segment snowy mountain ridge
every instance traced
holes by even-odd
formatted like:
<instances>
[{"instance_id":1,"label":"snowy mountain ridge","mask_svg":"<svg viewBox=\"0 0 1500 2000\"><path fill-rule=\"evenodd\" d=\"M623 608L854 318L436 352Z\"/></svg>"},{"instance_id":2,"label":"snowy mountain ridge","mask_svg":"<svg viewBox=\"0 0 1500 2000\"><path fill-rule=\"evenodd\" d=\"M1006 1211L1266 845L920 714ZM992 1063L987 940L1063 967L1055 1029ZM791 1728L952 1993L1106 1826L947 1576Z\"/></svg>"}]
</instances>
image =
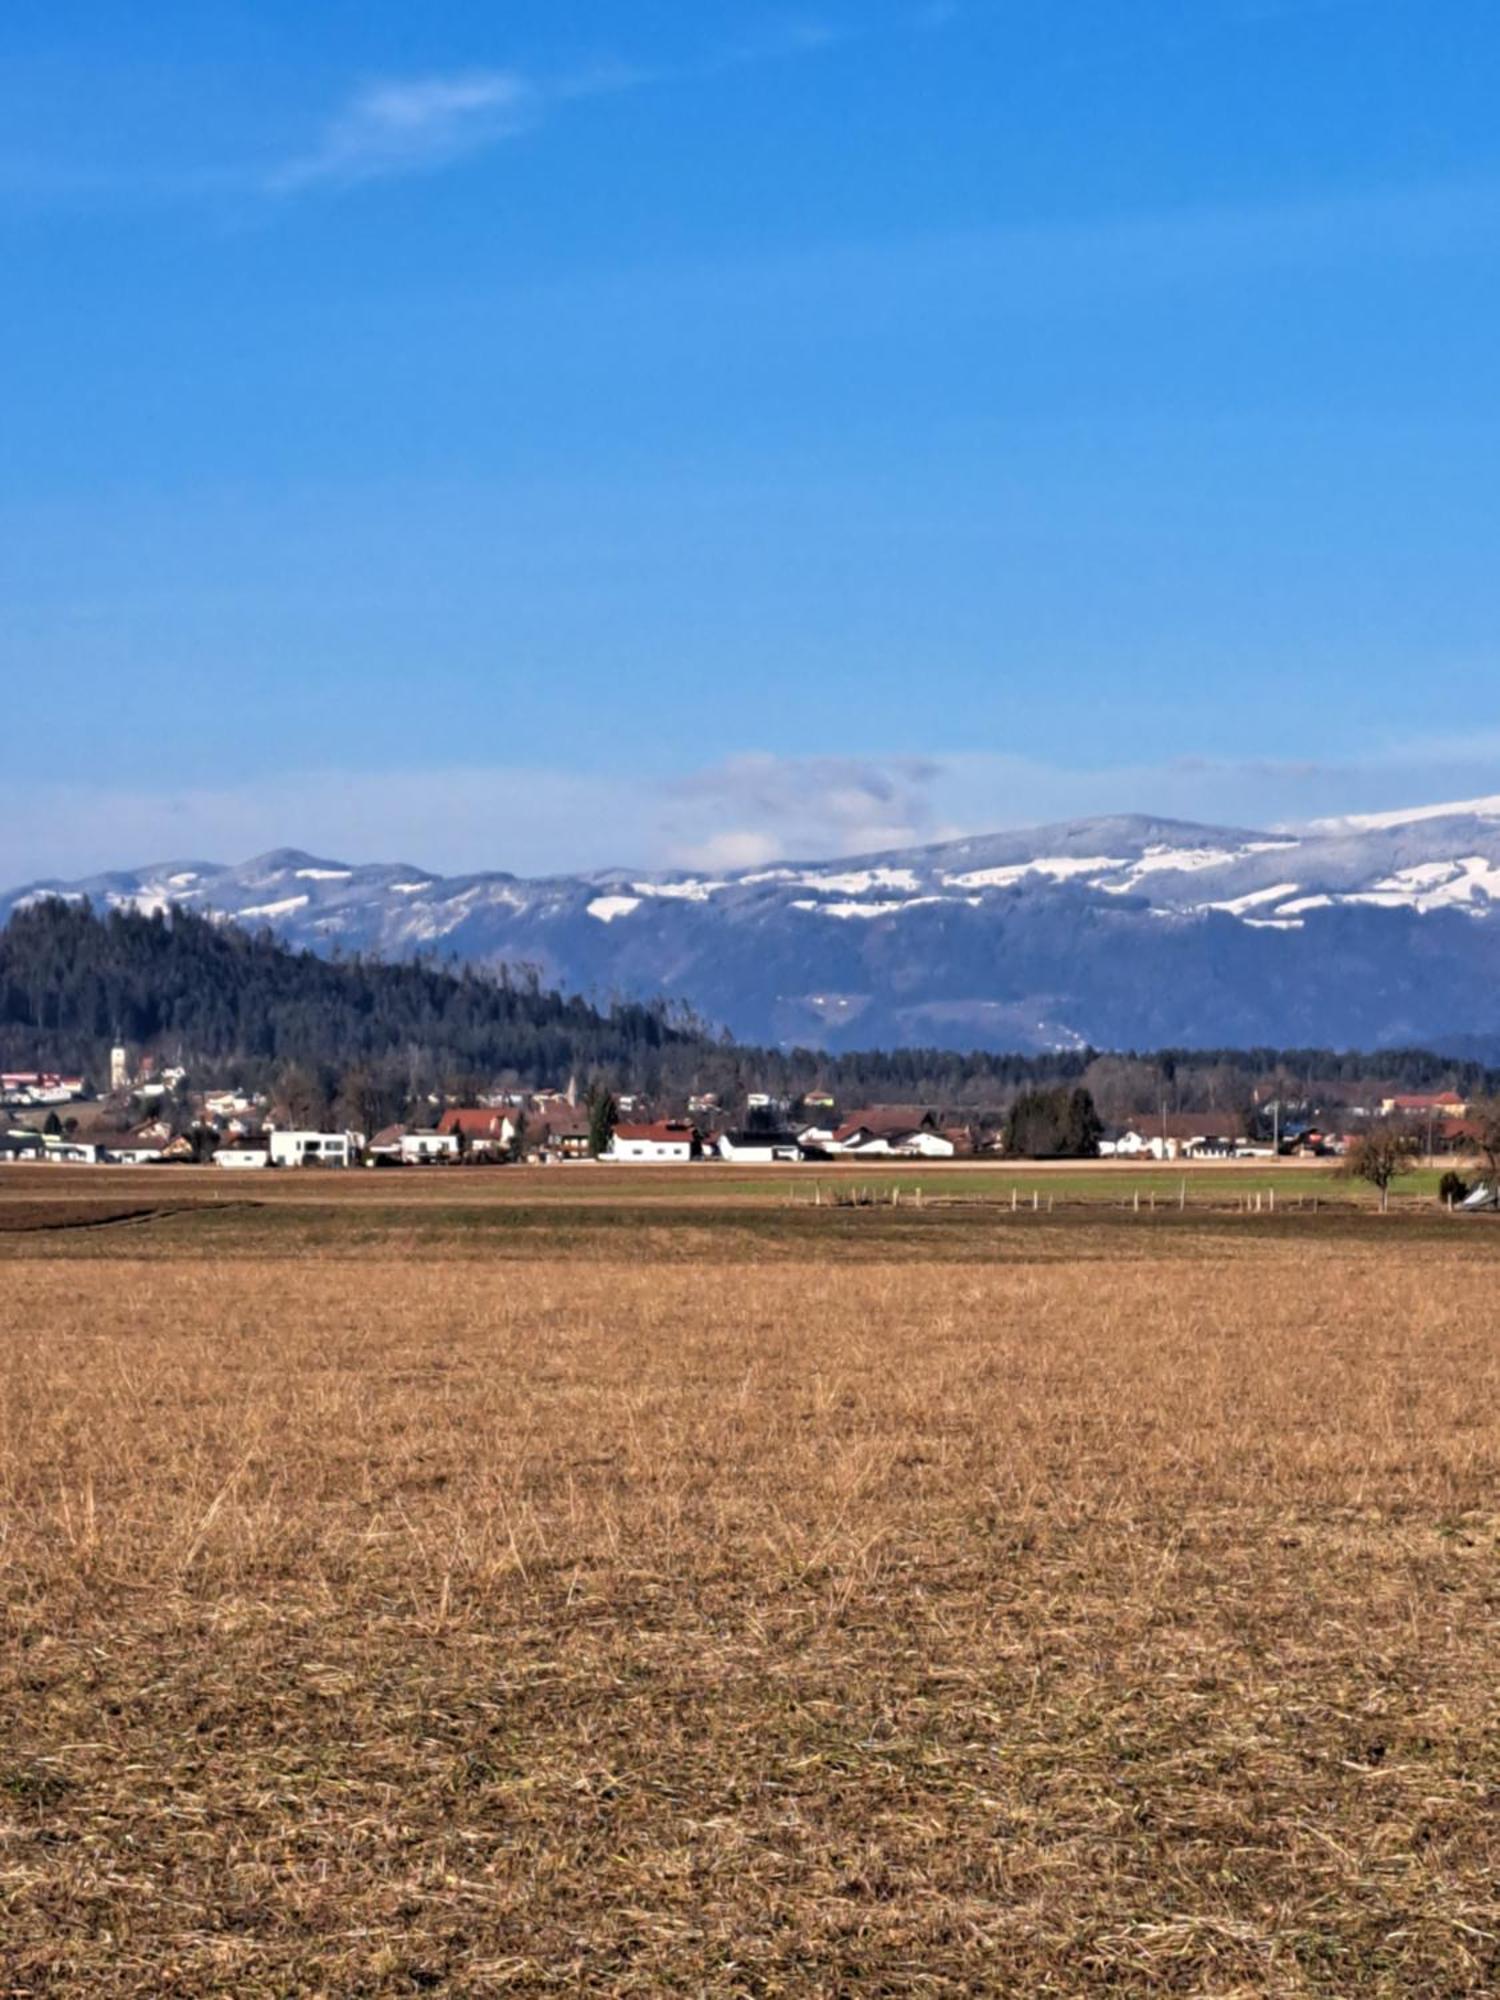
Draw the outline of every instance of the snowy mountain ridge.
<instances>
[{"instance_id":1,"label":"snowy mountain ridge","mask_svg":"<svg viewBox=\"0 0 1500 2000\"><path fill-rule=\"evenodd\" d=\"M97 907L160 910L174 903L272 929L295 944L397 956L434 951L485 964L526 962L569 989L680 997L745 1038L833 1043L917 1041L1025 1048L1071 1041L1221 1043L1241 1039L1419 1039L1437 1032L1488 1033L1500 1027L1500 923L1500 796L1265 830L1209 826L1134 815L1096 818L831 861L796 861L716 874L621 869L530 879L499 871L448 877L404 863L353 865L283 848L236 866L186 859L69 882L36 882L0 898L0 917L40 895L87 896ZM1322 1034L1290 1032L1311 1021Z\"/></svg>"}]
</instances>

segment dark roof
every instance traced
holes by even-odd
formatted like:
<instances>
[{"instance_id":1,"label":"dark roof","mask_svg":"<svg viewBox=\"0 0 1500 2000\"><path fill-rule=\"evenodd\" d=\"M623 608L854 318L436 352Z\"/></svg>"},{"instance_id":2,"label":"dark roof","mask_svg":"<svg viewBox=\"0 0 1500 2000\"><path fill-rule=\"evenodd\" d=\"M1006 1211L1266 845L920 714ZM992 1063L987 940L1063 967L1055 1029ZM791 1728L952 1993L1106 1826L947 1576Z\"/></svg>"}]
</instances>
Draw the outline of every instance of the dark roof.
<instances>
[{"instance_id":1,"label":"dark roof","mask_svg":"<svg viewBox=\"0 0 1500 2000\"><path fill-rule=\"evenodd\" d=\"M1239 1138L1245 1136L1243 1119L1238 1112L1200 1110L1145 1114L1125 1122L1120 1131L1135 1130L1145 1139L1164 1138L1183 1141L1195 1138Z\"/></svg>"},{"instance_id":2,"label":"dark roof","mask_svg":"<svg viewBox=\"0 0 1500 2000\"><path fill-rule=\"evenodd\" d=\"M878 1135L885 1136L893 1133L915 1131L935 1121L935 1114L929 1108L907 1105L873 1105L845 1112L841 1129L850 1130L862 1127Z\"/></svg>"}]
</instances>

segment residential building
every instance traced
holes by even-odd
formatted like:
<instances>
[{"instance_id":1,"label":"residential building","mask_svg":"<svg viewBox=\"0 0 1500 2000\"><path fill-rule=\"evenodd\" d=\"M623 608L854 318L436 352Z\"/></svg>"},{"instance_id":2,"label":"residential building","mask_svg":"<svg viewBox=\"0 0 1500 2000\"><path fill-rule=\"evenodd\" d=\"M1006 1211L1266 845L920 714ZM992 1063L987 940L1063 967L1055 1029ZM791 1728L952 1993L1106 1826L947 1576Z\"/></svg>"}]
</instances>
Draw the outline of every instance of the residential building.
<instances>
[{"instance_id":1,"label":"residential building","mask_svg":"<svg viewBox=\"0 0 1500 2000\"><path fill-rule=\"evenodd\" d=\"M563 1105L542 1116L529 1119L525 1134L525 1144L528 1151L546 1160L578 1160L589 1158L590 1119L586 1108Z\"/></svg>"},{"instance_id":2,"label":"residential building","mask_svg":"<svg viewBox=\"0 0 1500 2000\"><path fill-rule=\"evenodd\" d=\"M1469 1105L1459 1094L1450 1089L1439 1093L1391 1095L1383 1099L1380 1106L1382 1115L1389 1117L1401 1117L1416 1120L1441 1119L1461 1119L1467 1116Z\"/></svg>"},{"instance_id":3,"label":"residential building","mask_svg":"<svg viewBox=\"0 0 1500 2000\"><path fill-rule=\"evenodd\" d=\"M342 1168L352 1165L357 1148L355 1134L291 1130L272 1130L268 1139L269 1164L274 1167L296 1167L313 1166Z\"/></svg>"},{"instance_id":4,"label":"residential building","mask_svg":"<svg viewBox=\"0 0 1500 2000\"><path fill-rule=\"evenodd\" d=\"M805 1132L803 1142L817 1145L831 1153L864 1157L953 1158L958 1149L955 1140L937 1130L931 1113L910 1107L873 1107L854 1114L824 1137Z\"/></svg>"},{"instance_id":5,"label":"residential building","mask_svg":"<svg viewBox=\"0 0 1500 2000\"><path fill-rule=\"evenodd\" d=\"M105 1150L96 1144L54 1135L44 1135L42 1140L43 1150L42 1157L47 1163L91 1165L100 1164L105 1156Z\"/></svg>"},{"instance_id":6,"label":"residential building","mask_svg":"<svg viewBox=\"0 0 1500 2000\"><path fill-rule=\"evenodd\" d=\"M139 1166L163 1163L166 1157L163 1141L131 1133L107 1142L99 1149L110 1164Z\"/></svg>"},{"instance_id":7,"label":"residential building","mask_svg":"<svg viewBox=\"0 0 1500 2000\"><path fill-rule=\"evenodd\" d=\"M472 1109L452 1108L444 1111L438 1122L437 1133L453 1138L457 1148L476 1158L495 1157L508 1152L522 1126L523 1113L517 1108L481 1108ZM552 1094L561 1111L566 1112L566 1101L558 1094Z\"/></svg>"},{"instance_id":8,"label":"residential building","mask_svg":"<svg viewBox=\"0 0 1500 2000\"><path fill-rule=\"evenodd\" d=\"M801 1161L804 1156L802 1146L796 1134L788 1131L749 1131L721 1134L717 1141L717 1150L722 1159L739 1164L766 1164Z\"/></svg>"},{"instance_id":9,"label":"residential building","mask_svg":"<svg viewBox=\"0 0 1500 2000\"><path fill-rule=\"evenodd\" d=\"M606 1158L612 1162L649 1163L686 1163L701 1156L701 1140L696 1128L682 1121L662 1120L647 1124L620 1124L616 1126Z\"/></svg>"},{"instance_id":10,"label":"residential building","mask_svg":"<svg viewBox=\"0 0 1500 2000\"><path fill-rule=\"evenodd\" d=\"M1100 1156L1165 1161L1197 1157L1231 1157L1243 1144L1243 1120L1237 1112L1189 1111L1156 1114L1101 1141Z\"/></svg>"},{"instance_id":11,"label":"residential building","mask_svg":"<svg viewBox=\"0 0 1500 2000\"><path fill-rule=\"evenodd\" d=\"M399 1156L404 1165L420 1165L457 1162L460 1156L460 1140L457 1132L436 1130L403 1131L399 1140Z\"/></svg>"}]
</instances>

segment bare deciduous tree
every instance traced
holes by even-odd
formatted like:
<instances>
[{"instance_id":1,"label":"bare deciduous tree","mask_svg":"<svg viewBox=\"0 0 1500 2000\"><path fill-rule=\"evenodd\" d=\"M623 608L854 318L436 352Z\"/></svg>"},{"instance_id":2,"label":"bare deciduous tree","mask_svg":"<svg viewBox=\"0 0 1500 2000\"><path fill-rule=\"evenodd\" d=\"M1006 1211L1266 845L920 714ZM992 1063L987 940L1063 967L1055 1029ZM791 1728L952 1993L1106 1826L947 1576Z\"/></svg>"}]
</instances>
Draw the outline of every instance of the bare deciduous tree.
<instances>
[{"instance_id":1,"label":"bare deciduous tree","mask_svg":"<svg viewBox=\"0 0 1500 2000\"><path fill-rule=\"evenodd\" d=\"M1379 1191L1381 1212L1387 1210L1390 1184L1419 1154L1418 1140L1410 1133L1397 1125L1378 1125L1356 1139L1345 1157L1344 1168L1349 1175L1367 1182Z\"/></svg>"}]
</instances>

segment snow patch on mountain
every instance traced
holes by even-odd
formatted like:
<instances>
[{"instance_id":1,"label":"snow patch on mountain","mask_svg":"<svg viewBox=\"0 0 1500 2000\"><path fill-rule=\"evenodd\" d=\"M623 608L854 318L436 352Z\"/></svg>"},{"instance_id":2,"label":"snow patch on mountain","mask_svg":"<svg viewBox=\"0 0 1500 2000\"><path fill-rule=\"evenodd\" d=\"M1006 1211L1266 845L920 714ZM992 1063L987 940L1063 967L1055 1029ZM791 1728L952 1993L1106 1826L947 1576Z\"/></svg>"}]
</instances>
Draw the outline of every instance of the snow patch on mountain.
<instances>
[{"instance_id":1,"label":"snow patch on mountain","mask_svg":"<svg viewBox=\"0 0 1500 2000\"><path fill-rule=\"evenodd\" d=\"M68 883L34 883L0 900L0 918L42 896L88 897L101 909L160 911L177 902L221 920L269 924L290 943L404 957L440 946L478 964L531 963L568 990L673 995L751 1039L849 1046L934 1039L946 1047L1051 1045L1061 1030L1108 1045L1248 1039L1334 1041L1341 1035L1422 1037L1429 1023L1477 1033L1500 1030L1500 797L1285 829L1225 828L1122 815L837 859L796 858L735 873L607 870L533 880L498 871L443 878L406 861L358 866L285 848L235 866L182 858Z\"/></svg>"},{"instance_id":2,"label":"snow patch on mountain","mask_svg":"<svg viewBox=\"0 0 1500 2000\"><path fill-rule=\"evenodd\" d=\"M1203 904L1198 906L1205 910L1216 910L1230 915L1239 916L1270 903L1275 905L1296 894L1299 885L1293 882L1284 882L1262 889L1253 890L1237 897Z\"/></svg>"},{"instance_id":3,"label":"snow patch on mountain","mask_svg":"<svg viewBox=\"0 0 1500 2000\"><path fill-rule=\"evenodd\" d=\"M1321 833L1366 832L1393 829L1428 821L1467 817L1500 820L1500 794L1470 800L1366 814L1357 814L1314 821L1309 830Z\"/></svg>"}]
</instances>

